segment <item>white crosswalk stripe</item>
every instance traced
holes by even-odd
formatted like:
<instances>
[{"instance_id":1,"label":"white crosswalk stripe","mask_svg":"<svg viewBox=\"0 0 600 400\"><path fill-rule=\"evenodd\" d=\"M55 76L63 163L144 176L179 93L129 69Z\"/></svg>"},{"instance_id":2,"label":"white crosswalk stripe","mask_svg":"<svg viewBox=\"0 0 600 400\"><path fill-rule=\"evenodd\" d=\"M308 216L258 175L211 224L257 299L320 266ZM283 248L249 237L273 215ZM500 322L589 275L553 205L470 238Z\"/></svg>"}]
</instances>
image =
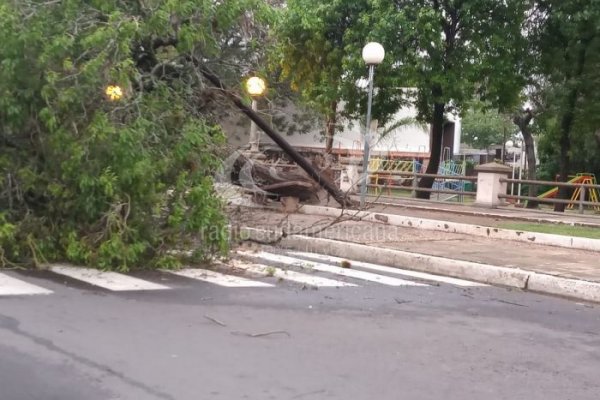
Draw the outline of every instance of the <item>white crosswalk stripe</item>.
<instances>
[{"instance_id":1,"label":"white crosswalk stripe","mask_svg":"<svg viewBox=\"0 0 600 400\"><path fill-rule=\"evenodd\" d=\"M254 263L245 262L241 260L231 260L234 267L255 274L266 276L272 276L280 279L294 282L317 287L356 287L357 285L350 283L316 276L283 269Z\"/></svg>"},{"instance_id":2,"label":"white crosswalk stripe","mask_svg":"<svg viewBox=\"0 0 600 400\"><path fill-rule=\"evenodd\" d=\"M312 260L339 263L345 261L349 261L353 266L366 269L393 274L412 277L425 280L450 284L463 287L484 287L489 285L481 283L454 278L430 274L421 272L402 269L398 268L351 260L347 260L342 258L313 253L300 252L296 251L289 251L285 253L288 254Z\"/></svg>"},{"instance_id":3,"label":"white crosswalk stripe","mask_svg":"<svg viewBox=\"0 0 600 400\"><path fill-rule=\"evenodd\" d=\"M169 287L144 280L118 273L106 271L101 271L93 269L68 266L54 265L49 268L54 273L61 275L112 291L133 291L162 290L169 289Z\"/></svg>"},{"instance_id":4,"label":"white crosswalk stripe","mask_svg":"<svg viewBox=\"0 0 600 400\"><path fill-rule=\"evenodd\" d=\"M310 261L292 257L261 251L255 253L249 252L239 251L238 254L247 257L275 262L298 267L311 269L323 272L331 273L361 280L369 281L391 286L419 286L424 287L430 285L371 273L363 271L338 267L318 262Z\"/></svg>"},{"instance_id":5,"label":"white crosswalk stripe","mask_svg":"<svg viewBox=\"0 0 600 400\"><path fill-rule=\"evenodd\" d=\"M0 273L0 296L34 295L44 295L53 293L52 291L32 284L26 282L3 273Z\"/></svg>"},{"instance_id":6,"label":"white crosswalk stripe","mask_svg":"<svg viewBox=\"0 0 600 400\"><path fill-rule=\"evenodd\" d=\"M266 277L273 277L278 279L316 287L359 287L359 284L330 277L322 277L320 273L330 274L362 281L374 282L379 284L397 287L429 287L432 282L439 282L462 287L484 287L489 285L459 279L347 259L320 254L295 251L288 251L283 253L266 251L251 252L247 251L237 251L238 257L218 265L221 272L199 268L186 268L179 270L169 270L163 272L228 288L273 288L275 284L255 279ZM49 267L50 272L112 291L147 291L172 289L172 287L120 273L56 264ZM52 294L53 291L27 282L21 277L17 278L11 273L0 273L0 296ZM343 262L348 262L351 268L343 268ZM417 281L402 279L400 277L417 278Z\"/></svg>"},{"instance_id":7,"label":"white crosswalk stripe","mask_svg":"<svg viewBox=\"0 0 600 400\"><path fill-rule=\"evenodd\" d=\"M193 268L185 268L185 269L169 271L164 271L183 277L203 281L225 287L273 287L274 285L267 283L225 274L210 270Z\"/></svg>"}]
</instances>

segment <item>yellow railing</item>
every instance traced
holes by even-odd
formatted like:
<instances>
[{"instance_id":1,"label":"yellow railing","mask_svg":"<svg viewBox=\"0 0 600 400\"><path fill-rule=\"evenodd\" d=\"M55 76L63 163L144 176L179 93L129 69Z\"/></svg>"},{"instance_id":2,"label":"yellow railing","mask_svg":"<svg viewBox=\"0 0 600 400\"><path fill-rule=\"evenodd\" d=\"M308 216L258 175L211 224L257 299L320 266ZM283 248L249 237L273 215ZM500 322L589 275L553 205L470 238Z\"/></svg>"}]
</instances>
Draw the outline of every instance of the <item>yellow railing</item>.
<instances>
[{"instance_id":1,"label":"yellow railing","mask_svg":"<svg viewBox=\"0 0 600 400\"><path fill-rule=\"evenodd\" d=\"M395 160L376 158L372 158L369 163L369 184L382 185L386 186L390 184L392 179L403 181L409 181L414 178L409 177L401 178L395 177L390 173L399 172L414 172L416 162L412 160ZM373 189L375 194L380 194L384 187L375 187ZM389 187L386 191L390 192Z\"/></svg>"},{"instance_id":2,"label":"yellow railing","mask_svg":"<svg viewBox=\"0 0 600 400\"><path fill-rule=\"evenodd\" d=\"M394 160L374 158L369 161L369 172L373 174L380 172L392 171L397 172L413 172L415 162L411 160Z\"/></svg>"}]
</instances>

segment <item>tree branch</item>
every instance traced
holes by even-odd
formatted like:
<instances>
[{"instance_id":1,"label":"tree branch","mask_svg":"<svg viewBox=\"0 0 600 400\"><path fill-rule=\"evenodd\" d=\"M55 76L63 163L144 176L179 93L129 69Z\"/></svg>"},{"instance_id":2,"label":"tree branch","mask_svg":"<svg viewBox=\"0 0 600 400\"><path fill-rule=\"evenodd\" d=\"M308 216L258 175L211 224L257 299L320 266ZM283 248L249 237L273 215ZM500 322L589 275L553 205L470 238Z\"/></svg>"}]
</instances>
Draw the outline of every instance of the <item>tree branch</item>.
<instances>
[{"instance_id":1,"label":"tree branch","mask_svg":"<svg viewBox=\"0 0 600 400\"><path fill-rule=\"evenodd\" d=\"M175 35L170 37L164 38L155 38L152 42L152 49L155 50L161 47L174 46L178 44L178 39Z\"/></svg>"}]
</instances>

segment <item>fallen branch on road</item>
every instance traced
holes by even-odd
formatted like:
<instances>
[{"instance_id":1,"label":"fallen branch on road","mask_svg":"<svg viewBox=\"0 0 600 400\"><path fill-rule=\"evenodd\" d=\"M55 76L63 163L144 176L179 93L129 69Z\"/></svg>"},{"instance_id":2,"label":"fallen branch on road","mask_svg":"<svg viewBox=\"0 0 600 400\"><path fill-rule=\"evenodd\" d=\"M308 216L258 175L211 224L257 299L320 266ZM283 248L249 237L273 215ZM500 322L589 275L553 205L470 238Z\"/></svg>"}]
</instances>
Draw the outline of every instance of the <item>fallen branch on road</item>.
<instances>
[{"instance_id":1,"label":"fallen branch on road","mask_svg":"<svg viewBox=\"0 0 600 400\"><path fill-rule=\"evenodd\" d=\"M280 330L276 331L273 331L261 333L248 333L239 331L235 331L231 332L232 335L243 336L245 336L255 338L262 337L279 334L283 334L289 337L291 337L290 333L286 331Z\"/></svg>"},{"instance_id":2,"label":"fallen branch on road","mask_svg":"<svg viewBox=\"0 0 600 400\"><path fill-rule=\"evenodd\" d=\"M211 317L207 315L204 315L204 319L205 318L214 323L223 327L224 327L228 326L223 322L215 318Z\"/></svg>"}]
</instances>

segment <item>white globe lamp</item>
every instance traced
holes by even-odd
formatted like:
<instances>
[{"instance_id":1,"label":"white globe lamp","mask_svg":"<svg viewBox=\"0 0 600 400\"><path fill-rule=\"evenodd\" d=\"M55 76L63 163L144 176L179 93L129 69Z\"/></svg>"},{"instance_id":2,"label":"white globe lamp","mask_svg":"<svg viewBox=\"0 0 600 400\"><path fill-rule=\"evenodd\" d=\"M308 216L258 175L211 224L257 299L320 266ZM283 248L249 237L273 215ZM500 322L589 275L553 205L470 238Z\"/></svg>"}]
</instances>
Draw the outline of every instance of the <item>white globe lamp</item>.
<instances>
[{"instance_id":1,"label":"white globe lamp","mask_svg":"<svg viewBox=\"0 0 600 400\"><path fill-rule=\"evenodd\" d=\"M381 64L385 56L385 51L383 47L380 43L375 42L371 42L363 47L362 53L362 57L364 61L367 65L376 65Z\"/></svg>"}]
</instances>

